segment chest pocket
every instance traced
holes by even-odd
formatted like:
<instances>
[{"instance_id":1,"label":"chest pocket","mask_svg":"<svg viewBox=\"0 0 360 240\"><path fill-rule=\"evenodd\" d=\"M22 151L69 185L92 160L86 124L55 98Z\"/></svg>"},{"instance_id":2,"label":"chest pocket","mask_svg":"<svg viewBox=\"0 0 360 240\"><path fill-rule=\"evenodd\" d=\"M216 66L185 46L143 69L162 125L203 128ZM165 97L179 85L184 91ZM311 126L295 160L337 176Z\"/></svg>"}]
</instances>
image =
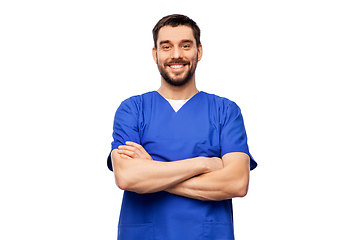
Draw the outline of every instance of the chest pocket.
<instances>
[{"instance_id":1,"label":"chest pocket","mask_svg":"<svg viewBox=\"0 0 360 240\"><path fill-rule=\"evenodd\" d=\"M221 157L221 151L220 147L216 146L212 146L207 144L197 143L194 149L194 155L205 157Z\"/></svg>"},{"instance_id":2,"label":"chest pocket","mask_svg":"<svg viewBox=\"0 0 360 240\"><path fill-rule=\"evenodd\" d=\"M205 222L204 225L204 240L233 240L235 239L234 234L233 224L231 223L221 223L209 222Z\"/></svg>"}]
</instances>

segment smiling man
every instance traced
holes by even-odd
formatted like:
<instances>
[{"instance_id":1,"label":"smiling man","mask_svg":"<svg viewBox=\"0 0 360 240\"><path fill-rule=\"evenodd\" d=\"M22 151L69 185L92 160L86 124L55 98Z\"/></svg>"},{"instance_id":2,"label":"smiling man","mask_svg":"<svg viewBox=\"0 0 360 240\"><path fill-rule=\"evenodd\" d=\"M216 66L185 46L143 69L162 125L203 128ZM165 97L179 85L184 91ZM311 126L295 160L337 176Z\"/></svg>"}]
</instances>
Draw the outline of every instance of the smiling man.
<instances>
[{"instance_id":1,"label":"smiling man","mask_svg":"<svg viewBox=\"0 0 360 240\"><path fill-rule=\"evenodd\" d=\"M196 43L194 38L192 29L186 26L179 26L176 28L169 26L164 26L159 30L158 37L160 39L168 39L166 40L161 40L153 49L153 55L158 65L159 70L162 77L169 85L177 86L181 86L185 85L194 78L197 62L201 59L202 53L202 45ZM171 35L171 40L166 38Z\"/></svg>"},{"instance_id":2,"label":"smiling man","mask_svg":"<svg viewBox=\"0 0 360 240\"><path fill-rule=\"evenodd\" d=\"M108 166L114 173L117 186L124 190L118 229L118 240L165 240L234 239L232 204L231 198L243 197L247 194L250 171L257 166L249 152L244 124L240 109L235 103L225 98L199 91L196 86L195 75L197 64L201 60L203 51L200 39L200 29L194 21L184 15L169 15L160 20L153 29L154 44L153 57L161 76L161 85L158 90L132 97L122 102L115 115L112 150L108 158Z\"/></svg>"}]
</instances>

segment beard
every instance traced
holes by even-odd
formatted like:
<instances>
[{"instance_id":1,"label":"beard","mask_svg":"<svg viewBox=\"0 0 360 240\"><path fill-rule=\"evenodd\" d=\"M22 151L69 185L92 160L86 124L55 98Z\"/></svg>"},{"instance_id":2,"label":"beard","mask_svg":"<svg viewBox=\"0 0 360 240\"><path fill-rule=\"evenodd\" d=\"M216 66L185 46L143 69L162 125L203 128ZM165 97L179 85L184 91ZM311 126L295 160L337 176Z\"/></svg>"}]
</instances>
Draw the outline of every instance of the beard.
<instances>
[{"instance_id":1,"label":"beard","mask_svg":"<svg viewBox=\"0 0 360 240\"><path fill-rule=\"evenodd\" d=\"M158 68L161 75L165 81L169 84L173 86L183 86L187 84L192 78L194 75L197 65L198 60L198 56L196 54L196 58L194 64L184 73L183 72L179 73L171 73L175 75L176 76L171 77L170 74L166 69L168 67L172 64L177 64L181 65L190 66L190 61L183 60L177 59L179 60L172 60L164 62L164 64L160 65L157 59L157 62ZM180 78L179 76L181 75L183 74L185 75L184 76Z\"/></svg>"}]
</instances>

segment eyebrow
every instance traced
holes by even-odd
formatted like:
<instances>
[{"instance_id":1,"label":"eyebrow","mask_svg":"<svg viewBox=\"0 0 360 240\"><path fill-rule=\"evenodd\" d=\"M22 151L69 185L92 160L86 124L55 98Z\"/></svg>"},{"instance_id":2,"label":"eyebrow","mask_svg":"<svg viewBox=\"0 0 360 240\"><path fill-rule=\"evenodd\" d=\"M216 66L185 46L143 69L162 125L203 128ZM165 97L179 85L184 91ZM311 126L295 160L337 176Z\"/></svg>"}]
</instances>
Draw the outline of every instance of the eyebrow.
<instances>
[{"instance_id":1,"label":"eyebrow","mask_svg":"<svg viewBox=\"0 0 360 240\"><path fill-rule=\"evenodd\" d=\"M168 40L162 40L164 41L160 41L159 45L166 44L166 43L170 43L170 41Z\"/></svg>"},{"instance_id":2,"label":"eyebrow","mask_svg":"<svg viewBox=\"0 0 360 240\"><path fill-rule=\"evenodd\" d=\"M189 39L188 39L185 39L181 40L181 43L192 43L193 45L194 41ZM159 45L170 43L170 40L162 40L164 41L160 41Z\"/></svg>"},{"instance_id":3,"label":"eyebrow","mask_svg":"<svg viewBox=\"0 0 360 240\"><path fill-rule=\"evenodd\" d=\"M180 42L182 43L187 43L194 44L194 41L189 39L185 39Z\"/></svg>"}]
</instances>

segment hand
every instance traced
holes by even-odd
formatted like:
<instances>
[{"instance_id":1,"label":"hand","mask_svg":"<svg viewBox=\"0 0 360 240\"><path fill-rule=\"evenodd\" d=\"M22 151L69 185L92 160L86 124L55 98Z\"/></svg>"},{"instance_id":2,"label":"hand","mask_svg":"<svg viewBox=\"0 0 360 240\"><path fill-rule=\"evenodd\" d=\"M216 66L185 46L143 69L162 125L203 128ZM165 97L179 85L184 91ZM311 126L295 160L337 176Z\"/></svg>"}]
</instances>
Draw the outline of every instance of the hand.
<instances>
[{"instance_id":1,"label":"hand","mask_svg":"<svg viewBox=\"0 0 360 240\"><path fill-rule=\"evenodd\" d=\"M211 172L219 170L223 168L224 167L222 159L217 157L199 157L201 158L205 161L204 162L208 169L208 172Z\"/></svg>"},{"instance_id":2,"label":"hand","mask_svg":"<svg viewBox=\"0 0 360 240\"><path fill-rule=\"evenodd\" d=\"M135 158L140 158L144 159L153 160L151 157L142 146L138 144L133 142L127 141L125 144L127 145L121 145L119 146L117 151L120 155L122 158L126 158L130 159Z\"/></svg>"}]
</instances>

